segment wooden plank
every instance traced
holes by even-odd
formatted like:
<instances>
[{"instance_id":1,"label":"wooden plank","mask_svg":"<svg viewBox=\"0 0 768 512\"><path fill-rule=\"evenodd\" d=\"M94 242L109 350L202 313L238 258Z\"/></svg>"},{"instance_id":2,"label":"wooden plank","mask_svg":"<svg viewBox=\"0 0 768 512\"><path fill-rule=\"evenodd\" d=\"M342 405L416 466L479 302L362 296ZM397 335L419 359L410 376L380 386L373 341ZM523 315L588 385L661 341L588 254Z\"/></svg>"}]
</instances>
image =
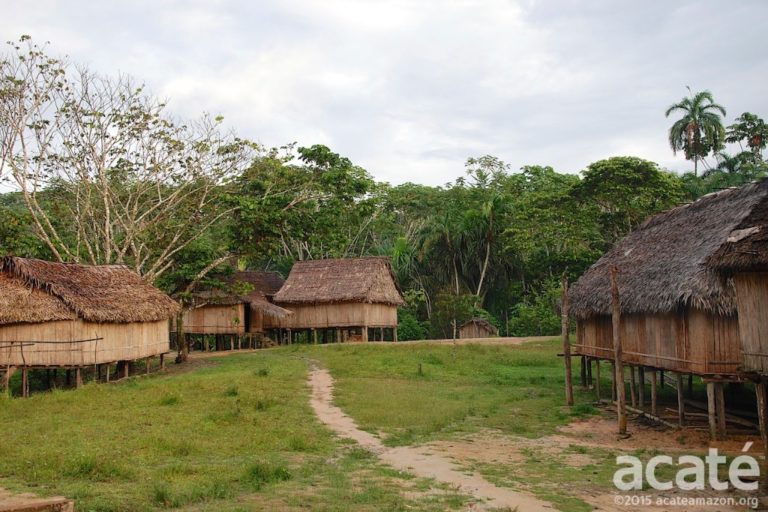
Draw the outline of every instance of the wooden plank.
<instances>
[{"instance_id":1,"label":"wooden plank","mask_svg":"<svg viewBox=\"0 0 768 512\"><path fill-rule=\"evenodd\" d=\"M712 440L718 440L718 428L716 416L716 401L715 382L707 382L707 390L708 406L707 410L709 425L710 436Z\"/></svg>"},{"instance_id":2,"label":"wooden plank","mask_svg":"<svg viewBox=\"0 0 768 512\"><path fill-rule=\"evenodd\" d=\"M565 370L565 383L566 403L570 406L574 405L574 400L572 378L572 371L571 348L570 338L569 315L568 290L568 279L566 275L563 275L562 280L561 317L561 333L563 341L563 347Z\"/></svg>"}]
</instances>

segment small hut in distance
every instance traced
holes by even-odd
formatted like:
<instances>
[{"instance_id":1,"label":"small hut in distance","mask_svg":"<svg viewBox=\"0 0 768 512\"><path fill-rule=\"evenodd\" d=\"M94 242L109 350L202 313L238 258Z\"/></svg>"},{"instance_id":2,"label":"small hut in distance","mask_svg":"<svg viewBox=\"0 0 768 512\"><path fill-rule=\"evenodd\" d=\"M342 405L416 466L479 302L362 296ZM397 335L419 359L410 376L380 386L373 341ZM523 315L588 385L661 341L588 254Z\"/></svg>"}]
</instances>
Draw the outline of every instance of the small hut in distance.
<instances>
[{"instance_id":1,"label":"small hut in distance","mask_svg":"<svg viewBox=\"0 0 768 512\"><path fill-rule=\"evenodd\" d=\"M283 278L275 272L240 271L224 278L221 287L194 291L192 308L184 312L183 329L187 335L212 335L217 336L228 335L230 339L244 335L250 339L254 335L262 335L276 326L277 321L288 316L292 313L272 303L271 299L284 283Z\"/></svg>"},{"instance_id":2,"label":"small hut in distance","mask_svg":"<svg viewBox=\"0 0 768 512\"><path fill-rule=\"evenodd\" d=\"M389 259L385 257L369 257L364 258L308 260L295 263L286 281L274 298L276 304L293 312L292 316L281 319L279 325L281 335L286 334L289 340L298 331L304 331L311 335L311 340L316 343L320 334L323 341L366 341L373 339L383 340L388 337L397 342L397 306L405 304Z\"/></svg>"},{"instance_id":3,"label":"small hut in distance","mask_svg":"<svg viewBox=\"0 0 768 512\"><path fill-rule=\"evenodd\" d=\"M179 310L178 304L159 290L144 282L139 275L122 265L93 266L56 263L40 260L5 256L0 262L0 367L5 373L5 385L16 367L22 370L22 395L27 394L26 374L29 369L76 369L78 385L84 368L94 367L99 377L101 366L106 365L106 375L109 379L109 364L120 363L125 376L128 370L128 362L162 355L169 352L168 320Z\"/></svg>"},{"instance_id":4,"label":"small hut in distance","mask_svg":"<svg viewBox=\"0 0 768 512\"><path fill-rule=\"evenodd\" d=\"M462 339L481 338L485 338L498 336L498 329L487 320L482 318L473 318L461 324L459 331L459 337Z\"/></svg>"}]
</instances>

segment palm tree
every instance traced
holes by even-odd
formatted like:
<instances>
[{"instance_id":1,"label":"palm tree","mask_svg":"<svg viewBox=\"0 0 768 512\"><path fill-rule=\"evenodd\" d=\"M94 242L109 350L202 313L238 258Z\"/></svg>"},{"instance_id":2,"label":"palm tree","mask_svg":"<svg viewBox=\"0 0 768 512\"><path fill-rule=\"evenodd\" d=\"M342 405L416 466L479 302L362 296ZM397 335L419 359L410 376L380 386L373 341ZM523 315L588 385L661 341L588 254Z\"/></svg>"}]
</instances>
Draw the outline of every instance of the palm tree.
<instances>
[{"instance_id":1,"label":"palm tree","mask_svg":"<svg viewBox=\"0 0 768 512\"><path fill-rule=\"evenodd\" d=\"M720 149L725 138L725 132L720 115L725 116L727 111L722 106L714 102L711 92L704 91L693 94L688 86L689 95L667 109L665 114L668 118L672 113L679 111L684 115L671 126L669 133L669 142L674 154L681 150L684 152L686 159L694 161L694 174L698 176L698 163L699 159L707 156L711 151Z\"/></svg>"}]
</instances>

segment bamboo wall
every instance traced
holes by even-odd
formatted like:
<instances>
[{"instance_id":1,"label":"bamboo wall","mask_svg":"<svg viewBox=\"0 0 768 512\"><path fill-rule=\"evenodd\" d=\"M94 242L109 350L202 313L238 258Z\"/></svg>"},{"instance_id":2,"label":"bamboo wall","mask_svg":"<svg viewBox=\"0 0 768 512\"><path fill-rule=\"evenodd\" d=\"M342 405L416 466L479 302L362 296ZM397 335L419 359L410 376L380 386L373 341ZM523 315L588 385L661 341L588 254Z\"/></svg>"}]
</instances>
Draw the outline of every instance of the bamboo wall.
<instances>
[{"instance_id":1,"label":"bamboo wall","mask_svg":"<svg viewBox=\"0 0 768 512\"><path fill-rule=\"evenodd\" d=\"M485 328L475 323L470 323L460 328L460 339L481 338L485 338L492 337L496 335L496 333Z\"/></svg>"},{"instance_id":2,"label":"bamboo wall","mask_svg":"<svg viewBox=\"0 0 768 512\"><path fill-rule=\"evenodd\" d=\"M275 327L298 329L348 327L362 326L375 327L397 327L397 307L383 304L351 303L333 303L331 304L301 305L293 304L277 304L292 311L293 315L280 320L275 319Z\"/></svg>"},{"instance_id":3,"label":"bamboo wall","mask_svg":"<svg viewBox=\"0 0 768 512\"><path fill-rule=\"evenodd\" d=\"M235 305L209 305L189 310L184 313L184 332L198 334L239 334L244 333L246 328L245 309L245 304L237 304Z\"/></svg>"},{"instance_id":4,"label":"bamboo wall","mask_svg":"<svg viewBox=\"0 0 768 512\"><path fill-rule=\"evenodd\" d=\"M169 352L168 321L120 324L98 324L75 320L67 320L35 324L15 324L0 326L0 366L31 366L74 367L126 360L134 360ZM34 343L43 341L65 341L70 343ZM104 339L78 343L72 343L81 340L90 340L96 338Z\"/></svg>"},{"instance_id":5,"label":"bamboo wall","mask_svg":"<svg viewBox=\"0 0 768 512\"><path fill-rule=\"evenodd\" d=\"M750 272L736 275L734 279L737 296L737 303L743 355L743 367L746 372L755 372L764 375L768 375L768 272Z\"/></svg>"},{"instance_id":6,"label":"bamboo wall","mask_svg":"<svg viewBox=\"0 0 768 512\"><path fill-rule=\"evenodd\" d=\"M639 315L622 315L620 336L622 340L623 360L626 363L688 373L733 375L739 373L742 358L739 336L739 324L736 317L721 317L692 309L675 313ZM602 316L577 321L577 343L576 352L581 355L609 359L613 358L612 323L610 316Z\"/></svg>"}]
</instances>

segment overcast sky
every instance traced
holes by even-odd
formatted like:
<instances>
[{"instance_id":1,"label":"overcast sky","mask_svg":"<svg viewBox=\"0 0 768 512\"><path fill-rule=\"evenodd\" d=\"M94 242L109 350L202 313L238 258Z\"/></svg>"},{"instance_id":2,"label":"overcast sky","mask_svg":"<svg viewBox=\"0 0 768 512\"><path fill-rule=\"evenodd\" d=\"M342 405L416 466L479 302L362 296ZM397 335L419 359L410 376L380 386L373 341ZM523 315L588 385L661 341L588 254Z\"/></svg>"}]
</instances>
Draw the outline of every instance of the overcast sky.
<instances>
[{"instance_id":1,"label":"overcast sky","mask_svg":"<svg viewBox=\"0 0 768 512\"><path fill-rule=\"evenodd\" d=\"M220 115L241 135L273 147L294 141L304 146L322 142L370 171L379 181L442 184L463 174L465 159L491 153L517 168L529 164L551 165L560 172L578 172L594 161L614 155L633 155L652 160L670 169L682 171L693 167L680 156L674 158L668 147L665 108L687 95L686 84L696 90L709 89L728 112L726 124L747 110L768 118L768 53L765 49L768 1L505 1L501 0L369 2L357 0L239 0L24 1L0 0L0 36L6 41L28 33L38 42L51 41L51 50L106 74L127 73L146 83L155 94L169 99L171 112L184 119L205 112Z\"/></svg>"}]
</instances>

